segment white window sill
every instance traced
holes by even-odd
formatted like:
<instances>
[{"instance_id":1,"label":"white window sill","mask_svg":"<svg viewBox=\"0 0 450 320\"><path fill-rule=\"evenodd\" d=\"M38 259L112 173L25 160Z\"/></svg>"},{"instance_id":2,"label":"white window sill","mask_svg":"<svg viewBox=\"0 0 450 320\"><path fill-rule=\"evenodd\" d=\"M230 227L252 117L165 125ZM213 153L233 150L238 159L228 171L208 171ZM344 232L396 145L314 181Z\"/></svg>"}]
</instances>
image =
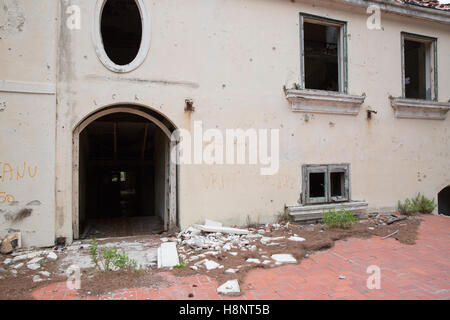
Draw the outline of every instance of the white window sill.
<instances>
[{"instance_id":1,"label":"white window sill","mask_svg":"<svg viewBox=\"0 0 450 320\"><path fill-rule=\"evenodd\" d=\"M398 118L421 119L444 120L448 111L450 110L450 102L438 102L429 100L411 99L398 98L390 97L392 107L395 111L395 116Z\"/></svg>"},{"instance_id":2,"label":"white window sill","mask_svg":"<svg viewBox=\"0 0 450 320\"><path fill-rule=\"evenodd\" d=\"M296 89L287 89L285 92L287 100L291 103L293 112L317 113L351 115L357 115L361 106L365 100L365 94L359 96L346 94L338 92L304 89L300 90Z\"/></svg>"},{"instance_id":3,"label":"white window sill","mask_svg":"<svg viewBox=\"0 0 450 320\"><path fill-rule=\"evenodd\" d=\"M331 209L338 211L342 209L351 210L355 215L359 216L365 213L368 207L368 203L364 201L349 201L349 202L314 205L314 204L309 205L290 206L286 207L287 213L296 221L321 220L323 212L327 212Z\"/></svg>"}]
</instances>

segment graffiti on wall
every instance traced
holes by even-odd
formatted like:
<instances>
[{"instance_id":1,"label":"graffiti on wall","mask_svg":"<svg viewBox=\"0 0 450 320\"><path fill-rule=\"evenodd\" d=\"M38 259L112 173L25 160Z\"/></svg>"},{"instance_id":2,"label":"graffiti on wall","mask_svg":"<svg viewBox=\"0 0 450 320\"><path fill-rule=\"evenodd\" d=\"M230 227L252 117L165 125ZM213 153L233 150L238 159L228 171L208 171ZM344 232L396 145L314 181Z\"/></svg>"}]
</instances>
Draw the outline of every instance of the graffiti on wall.
<instances>
[{"instance_id":1,"label":"graffiti on wall","mask_svg":"<svg viewBox=\"0 0 450 320\"><path fill-rule=\"evenodd\" d=\"M31 165L25 161L20 164L15 164L7 162L0 162L0 204L13 203L16 201L16 197L8 191L3 191L6 189L1 187L4 184L15 181L21 181L27 179L34 179L37 175L38 171L38 167L34 165Z\"/></svg>"},{"instance_id":2,"label":"graffiti on wall","mask_svg":"<svg viewBox=\"0 0 450 320\"><path fill-rule=\"evenodd\" d=\"M9 203L11 203L15 201L15 197L12 195L5 192L0 192L0 204Z\"/></svg>"}]
</instances>

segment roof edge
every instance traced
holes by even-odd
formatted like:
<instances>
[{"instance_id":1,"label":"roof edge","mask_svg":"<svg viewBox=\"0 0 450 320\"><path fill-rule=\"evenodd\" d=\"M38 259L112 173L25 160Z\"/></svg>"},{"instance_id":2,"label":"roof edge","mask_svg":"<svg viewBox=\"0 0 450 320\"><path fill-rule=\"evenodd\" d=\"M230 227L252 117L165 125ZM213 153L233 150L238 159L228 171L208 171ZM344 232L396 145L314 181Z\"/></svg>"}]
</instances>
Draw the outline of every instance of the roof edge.
<instances>
[{"instance_id":1,"label":"roof edge","mask_svg":"<svg viewBox=\"0 0 450 320\"><path fill-rule=\"evenodd\" d=\"M429 21L450 24L450 11L446 10L442 10L434 8L424 7L416 5L401 3L391 0L333 0L336 2L345 3L351 5L355 5L363 7L367 7L372 5L379 6L382 11L404 16L406 16Z\"/></svg>"}]
</instances>

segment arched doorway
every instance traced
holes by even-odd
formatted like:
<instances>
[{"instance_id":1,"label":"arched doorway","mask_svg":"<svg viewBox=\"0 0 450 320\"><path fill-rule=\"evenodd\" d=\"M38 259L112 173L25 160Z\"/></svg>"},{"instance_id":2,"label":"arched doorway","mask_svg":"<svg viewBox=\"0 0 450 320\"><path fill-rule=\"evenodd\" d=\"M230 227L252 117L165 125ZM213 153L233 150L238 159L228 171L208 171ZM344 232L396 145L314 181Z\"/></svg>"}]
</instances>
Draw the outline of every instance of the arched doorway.
<instances>
[{"instance_id":1,"label":"arched doorway","mask_svg":"<svg viewBox=\"0 0 450 320\"><path fill-rule=\"evenodd\" d=\"M450 186L447 186L438 193L438 213L440 214L449 215L450 217Z\"/></svg>"},{"instance_id":2,"label":"arched doorway","mask_svg":"<svg viewBox=\"0 0 450 320\"><path fill-rule=\"evenodd\" d=\"M172 143L170 137L175 128L171 122L159 113L140 106L126 105L105 108L91 115L81 122L74 131L74 153L73 188L74 192L73 207L73 224L74 238L135 236L161 232L176 227L176 182L177 178L175 162L170 159Z\"/></svg>"}]
</instances>

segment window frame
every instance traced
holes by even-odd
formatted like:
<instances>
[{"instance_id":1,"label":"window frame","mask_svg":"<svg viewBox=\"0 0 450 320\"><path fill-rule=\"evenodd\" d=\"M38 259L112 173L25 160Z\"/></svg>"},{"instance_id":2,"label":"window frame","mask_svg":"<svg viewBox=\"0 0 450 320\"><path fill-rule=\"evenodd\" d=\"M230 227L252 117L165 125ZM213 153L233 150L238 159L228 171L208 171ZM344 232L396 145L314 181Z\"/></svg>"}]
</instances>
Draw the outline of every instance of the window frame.
<instances>
[{"instance_id":1,"label":"window frame","mask_svg":"<svg viewBox=\"0 0 450 320\"><path fill-rule=\"evenodd\" d=\"M307 205L312 204L319 204L343 202L347 202L351 200L350 177L350 163L344 163L342 164L322 164L318 165L312 164L302 165L302 194L301 199L303 204ZM311 173L324 173L324 197L310 197L310 180L309 178ZM331 172L344 172L344 192L342 196L331 196Z\"/></svg>"},{"instance_id":2,"label":"window frame","mask_svg":"<svg viewBox=\"0 0 450 320\"><path fill-rule=\"evenodd\" d=\"M305 66L304 43L304 22L329 26L339 27L338 57L339 89L338 91L328 91L330 92L343 93L348 94L348 61L347 30L347 22L323 17L302 12L300 12L300 67L300 89L305 90L318 90L316 89L307 89L305 83ZM323 92L327 90L319 90Z\"/></svg>"},{"instance_id":3,"label":"window frame","mask_svg":"<svg viewBox=\"0 0 450 320\"><path fill-rule=\"evenodd\" d=\"M151 26L149 17L144 0L134 0L139 10L140 16L141 17L142 31L140 47L136 56L135 59L126 65L118 65L111 60L107 54L104 47L101 31L101 24L103 9L108 0L97 0L95 6L93 22L91 33L92 42L97 56L103 65L105 67L111 71L117 73L127 73L135 70L143 64L148 54L150 48Z\"/></svg>"},{"instance_id":4,"label":"window frame","mask_svg":"<svg viewBox=\"0 0 450 320\"><path fill-rule=\"evenodd\" d=\"M426 81L430 81L430 87L431 91L429 96L428 91L428 85L426 91L426 99L417 99L415 100L438 101L438 76L437 41L438 39L434 37L420 35L403 31L401 34L401 73L402 99L411 99L406 97L406 85L405 78L406 74L405 67L405 40L420 42L429 45L426 55L426 66L425 64ZM432 72L432 75L429 73Z\"/></svg>"}]
</instances>

